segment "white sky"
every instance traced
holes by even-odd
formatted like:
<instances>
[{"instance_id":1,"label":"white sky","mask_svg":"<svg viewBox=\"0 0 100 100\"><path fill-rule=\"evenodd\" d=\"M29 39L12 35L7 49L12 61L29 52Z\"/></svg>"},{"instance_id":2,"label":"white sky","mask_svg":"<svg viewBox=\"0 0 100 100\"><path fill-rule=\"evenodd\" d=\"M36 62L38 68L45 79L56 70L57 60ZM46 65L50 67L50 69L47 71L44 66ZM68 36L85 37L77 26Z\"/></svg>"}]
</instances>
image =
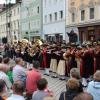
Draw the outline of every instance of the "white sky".
<instances>
[{"instance_id":1,"label":"white sky","mask_svg":"<svg viewBox=\"0 0 100 100\"><path fill-rule=\"evenodd\" d=\"M5 3L6 0L0 0L0 4ZM11 0L13 2L15 2L15 0ZM8 1L9 1L9 0L8 0Z\"/></svg>"}]
</instances>

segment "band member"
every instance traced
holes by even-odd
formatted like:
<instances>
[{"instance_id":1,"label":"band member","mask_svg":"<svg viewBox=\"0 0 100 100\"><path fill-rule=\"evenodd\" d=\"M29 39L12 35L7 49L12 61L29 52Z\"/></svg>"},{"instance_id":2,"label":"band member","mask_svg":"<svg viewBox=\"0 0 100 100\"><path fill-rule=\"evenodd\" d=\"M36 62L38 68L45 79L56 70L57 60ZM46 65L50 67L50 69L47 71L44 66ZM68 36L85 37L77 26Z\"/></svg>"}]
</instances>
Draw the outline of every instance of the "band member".
<instances>
[{"instance_id":1,"label":"band member","mask_svg":"<svg viewBox=\"0 0 100 100\"><path fill-rule=\"evenodd\" d=\"M67 47L67 49L65 53L63 54L63 58L64 58L66 62L66 66L65 73L67 75L69 75L71 67L70 69L70 64L71 56L70 58L71 52L71 48L69 47Z\"/></svg>"},{"instance_id":2,"label":"band member","mask_svg":"<svg viewBox=\"0 0 100 100\"><path fill-rule=\"evenodd\" d=\"M82 53L81 52L82 48L80 47L78 47L76 52L75 53L75 58L77 63L77 67L79 70L81 75L82 68L81 70L81 61L82 63L81 59L81 55Z\"/></svg>"},{"instance_id":3,"label":"band member","mask_svg":"<svg viewBox=\"0 0 100 100\"><path fill-rule=\"evenodd\" d=\"M41 46L37 45L34 52L33 59L34 62L37 63L37 66L40 67L40 59L41 61L40 57L41 55L40 47Z\"/></svg>"},{"instance_id":4,"label":"band member","mask_svg":"<svg viewBox=\"0 0 100 100\"><path fill-rule=\"evenodd\" d=\"M65 73L65 68L66 64L65 66L65 61L63 57L64 52L61 50L60 50L58 54L59 58L60 58L59 61L57 70L57 74L58 74L61 80L64 79Z\"/></svg>"},{"instance_id":5,"label":"band member","mask_svg":"<svg viewBox=\"0 0 100 100\"><path fill-rule=\"evenodd\" d=\"M47 68L50 68L51 54L51 47L49 45L47 48L47 53L46 51L47 55L47 61L46 59L47 63Z\"/></svg>"},{"instance_id":6,"label":"band member","mask_svg":"<svg viewBox=\"0 0 100 100\"><path fill-rule=\"evenodd\" d=\"M73 48L71 50L70 59L71 57L70 62L70 69L75 68L77 68L77 63L75 57L76 50L77 49Z\"/></svg>"},{"instance_id":7,"label":"band member","mask_svg":"<svg viewBox=\"0 0 100 100\"><path fill-rule=\"evenodd\" d=\"M83 52L82 58L83 62L82 66L83 70L83 77L85 78L89 78L90 75L94 75L93 74L94 65L93 67L94 63L93 50L85 48Z\"/></svg>"},{"instance_id":8,"label":"band member","mask_svg":"<svg viewBox=\"0 0 100 100\"><path fill-rule=\"evenodd\" d=\"M56 77L56 74L55 74L57 71L57 56L55 52L56 52L56 47L53 47L55 48L51 50L51 58L50 69L53 73L53 77Z\"/></svg>"},{"instance_id":9,"label":"band member","mask_svg":"<svg viewBox=\"0 0 100 100\"><path fill-rule=\"evenodd\" d=\"M34 54L34 50L31 48L29 48L28 54L29 58L28 56L29 59L29 63L32 64Z\"/></svg>"},{"instance_id":10,"label":"band member","mask_svg":"<svg viewBox=\"0 0 100 100\"><path fill-rule=\"evenodd\" d=\"M29 58L28 47L25 47L24 55L23 59L24 57L24 62L25 60L28 64L29 61Z\"/></svg>"},{"instance_id":11,"label":"band member","mask_svg":"<svg viewBox=\"0 0 100 100\"><path fill-rule=\"evenodd\" d=\"M21 48L20 46L17 50L16 48L16 58L23 58L23 56L21 52Z\"/></svg>"},{"instance_id":12,"label":"band member","mask_svg":"<svg viewBox=\"0 0 100 100\"><path fill-rule=\"evenodd\" d=\"M41 53L43 58L42 57L42 62L41 67L44 68L42 69L47 68L47 46L45 45L44 44L43 49Z\"/></svg>"},{"instance_id":13,"label":"band member","mask_svg":"<svg viewBox=\"0 0 100 100\"><path fill-rule=\"evenodd\" d=\"M95 49L94 60L94 72L96 72L96 70L100 70L100 46L98 44L95 48L97 49Z\"/></svg>"}]
</instances>

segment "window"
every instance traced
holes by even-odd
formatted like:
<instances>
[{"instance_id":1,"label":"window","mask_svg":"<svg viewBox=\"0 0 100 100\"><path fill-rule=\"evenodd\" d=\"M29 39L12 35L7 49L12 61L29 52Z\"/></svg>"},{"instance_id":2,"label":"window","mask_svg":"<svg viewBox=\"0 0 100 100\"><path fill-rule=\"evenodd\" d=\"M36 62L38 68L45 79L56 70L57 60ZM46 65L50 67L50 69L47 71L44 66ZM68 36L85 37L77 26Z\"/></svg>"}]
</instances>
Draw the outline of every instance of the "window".
<instances>
[{"instance_id":1,"label":"window","mask_svg":"<svg viewBox=\"0 0 100 100\"><path fill-rule=\"evenodd\" d=\"M37 8L37 12L39 15L39 5Z\"/></svg>"},{"instance_id":2,"label":"window","mask_svg":"<svg viewBox=\"0 0 100 100\"><path fill-rule=\"evenodd\" d=\"M57 12L54 13L55 17L55 21L57 21Z\"/></svg>"},{"instance_id":3,"label":"window","mask_svg":"<svg viewBox=\"0 0 100 100\"><path fill-rule=\"evenodd\" d=\"M18 15L19 13L19 6L18 8Z\"/></svg>"},{"instance_id":4,"label":"window","mask_svg":"<svg viewBox=\"0 0 100 100\"><path fill-rule=\"evenodd\" d=\"M94 19L94 8L90 8L90 19Z\"/></svg>"},{"instance_id":5,"label":"window","mask_svg":"<svg viewBox=\"0 0 100 100\"><path fill-rule=\"evenodd\" d=\"M11 10L10 14L11 12L11 17L13 15Z\"/></svg>"},{"instance_id":6,"label":"window","mask_svg":"<svg viewBox=\"0 0 100 100\"><path fill-rule=\"evenodd\" d=\"M18 24L18 29L19 27L19 21L17 22Z\"/></svg>"},{"instance_id":7,"label":"window","mask_svg":"<svg viewBox=\"0 0 100 100\"><path fill-rule=\"evenodd\" d=\"M82 10L81 13L81 21L84 21L85 19L85 10Z\"/></svg>"},{"instance_id":8,"label":"window","mask_svg":"<svg viewBox=\"0 0 100 100\"><path fill-rule=\"evenodd\" d=\"M45 23L47 23L47 14L45 17Z\"/></svg>"},{"instance_id":9,"label":"window","mask_svg":"<svg viewBox=\"0 0 100 100\"><path fill-rule=\"evenodd\" d=\"M75 13L72 13L72 22L75 22Z\"/></svg>"},{"instance_id":10,"label":"window","mask_svg":"<svg viewBox=\"0 0 100 100\"><path fill-rule=\"evenodd\" d=\"M50 21L51 23L52 20L52 15L51 14L49 15Z\"/></svg>"},{"instance_id":11,"label":"window","mask_svg":"<svg viewBox=\"0 0 100 100\"><path fill-rule=\"evenodd\" d=\"M60 11L60 19L63 19L63 11Z\"/></svg>"},{"instance_id":12,"label":"window","mask_svg":"<svg viewBox=\"0 0 100 100\"><path fill-rule=\"evenodd\" d=\"M46 1L48 0L44 0L44 2L45 8L47 3Z\"/></svg>"},{"instance_id":13,"label":"window","mask_svg":"<svg viewBox=\"0 0 100 100\"><path fill-rule=\"evenodd\" d=\"M14 29L16 29L16 22L14 22Z\"/></svg>"},{"instance_id":14,"label":"window","mask_svg":"<svg viewBox=\"0 0 100 100\"><path fill-rule=\"evenodd\" d=\"M75 1L73 1L69 4L72 6L76 5L75 4Z\"/></svg>"},{"instance_id":15,"label":"window","mask_svg":"<svg viewBox=\"0 0 100 100\"><path fill-rule=\"evenodd\" d=\"M1 22L2 20L2 15L0 20Z\"/></svg>"},{"instance_id":16,"label":"window","mask_svg":"<svg viewBox=\"0 0 100 100\"><path fill-rule=\"evenodd\" d=\"M14 8L14 17L16 14L16 10Z\"/></svg>"}]
</instances>

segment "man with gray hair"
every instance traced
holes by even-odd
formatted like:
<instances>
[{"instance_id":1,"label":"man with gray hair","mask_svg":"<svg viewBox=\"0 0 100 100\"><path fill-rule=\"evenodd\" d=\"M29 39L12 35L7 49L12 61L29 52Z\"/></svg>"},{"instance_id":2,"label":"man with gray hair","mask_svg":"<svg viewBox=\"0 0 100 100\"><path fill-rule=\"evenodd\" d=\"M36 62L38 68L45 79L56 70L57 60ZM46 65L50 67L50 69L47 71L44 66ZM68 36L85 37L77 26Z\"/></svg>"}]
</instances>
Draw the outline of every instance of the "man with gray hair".
<instances>
[{"instance_id":1,"label":"man with gray hair","mask_svg":"<svg viewBox=\"0 0 100 100\"><path fill-rule=\"evenodd\" d=\"M24 62L22 58L16 58L15 63L16 61L16 65L13 69L13 78L14 82L19 81L23 81L25 84L26 80L26 72L24 67L23 69L24 63Z\"/></svg>"},{"instance_id":2,"label":"man with gray hair","mask_svg":"<svg viewBox=\"0 0 100 100\"><path fill-rule=\"evenodd\" d=\"M78 68L72 68L70 71L70 76L71 78L75 78L75 79L79 80L80 85L79 90L81 92L83 92L83 86L81 82L81 78L80 73Z\"/></svg>"}]
</instances>

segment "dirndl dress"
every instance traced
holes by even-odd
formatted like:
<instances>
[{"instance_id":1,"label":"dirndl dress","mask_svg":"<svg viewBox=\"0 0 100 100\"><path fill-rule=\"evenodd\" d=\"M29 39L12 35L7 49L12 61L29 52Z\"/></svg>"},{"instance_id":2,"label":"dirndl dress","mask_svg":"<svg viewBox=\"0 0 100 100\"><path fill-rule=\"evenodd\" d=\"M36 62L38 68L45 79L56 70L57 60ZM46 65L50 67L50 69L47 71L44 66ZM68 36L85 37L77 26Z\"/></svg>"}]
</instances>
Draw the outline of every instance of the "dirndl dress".
<instances>
[{"instance_id":1,"label":"dirndl dress","mask_svg":"<svg viewBox=\"0 0 100 100\"><path fill-rule=\"evenodd\" d=\"M51 71L53 72L57 72L57 59L51 59L50 68Z\"/></svg>"},{"instance_id":2,"label":"dirndl dress","mask_svg":"<svg viewBox=\"0 0 100 100\"><path fill-rule=\"evenodd\" d=\"M65 60L60 60L58 64L57 73L59 75L60 75L64 76L65 74L65 68L66 64L65 66Z\"/></svg>"}]
</instances>

